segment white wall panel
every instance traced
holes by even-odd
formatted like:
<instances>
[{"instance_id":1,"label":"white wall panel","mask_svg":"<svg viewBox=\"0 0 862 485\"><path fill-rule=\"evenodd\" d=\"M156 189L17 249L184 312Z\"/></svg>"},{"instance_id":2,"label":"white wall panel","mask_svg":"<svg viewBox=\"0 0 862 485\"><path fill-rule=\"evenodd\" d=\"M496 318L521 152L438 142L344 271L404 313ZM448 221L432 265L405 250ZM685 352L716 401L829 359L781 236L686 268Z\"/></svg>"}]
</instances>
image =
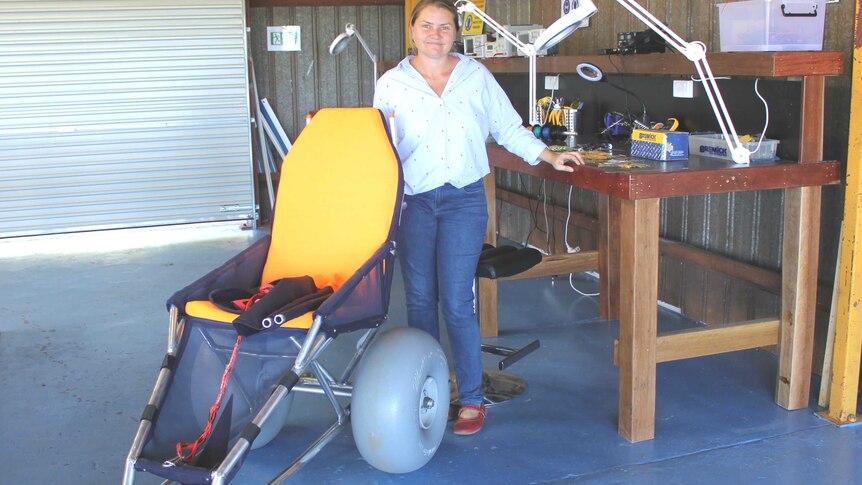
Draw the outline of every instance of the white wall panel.
<instances>
[{"instance_id":1,"label":"white wall panel","mask_svg":"<svg viewBox=\"0 0 862 485\"><path fill-rule=\"evenodd\" d=\"M18 1L0 0L0 237L252 218L254 202L250 146L244 0L162 0Z\"/></svg>"}]
</instances>

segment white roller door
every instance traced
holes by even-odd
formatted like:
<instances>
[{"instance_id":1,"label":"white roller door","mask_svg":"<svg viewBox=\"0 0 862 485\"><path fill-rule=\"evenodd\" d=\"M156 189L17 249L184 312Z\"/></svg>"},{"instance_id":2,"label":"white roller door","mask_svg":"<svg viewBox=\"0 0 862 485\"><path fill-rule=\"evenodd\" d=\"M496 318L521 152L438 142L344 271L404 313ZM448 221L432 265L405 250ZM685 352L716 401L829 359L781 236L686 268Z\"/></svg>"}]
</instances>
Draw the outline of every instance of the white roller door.
<instances>
[{"instance_id":1,"label":"white roller door","mask_svg":"<svg viewBox=\"0 0 862 485\"><path fill-rule=\"evenodd\" d=\"M0 0L0 237L58 233L87 230L252 218L254 201L251 166L244 0L32 0L18 1Z\"/></svg>"}]
</instances>

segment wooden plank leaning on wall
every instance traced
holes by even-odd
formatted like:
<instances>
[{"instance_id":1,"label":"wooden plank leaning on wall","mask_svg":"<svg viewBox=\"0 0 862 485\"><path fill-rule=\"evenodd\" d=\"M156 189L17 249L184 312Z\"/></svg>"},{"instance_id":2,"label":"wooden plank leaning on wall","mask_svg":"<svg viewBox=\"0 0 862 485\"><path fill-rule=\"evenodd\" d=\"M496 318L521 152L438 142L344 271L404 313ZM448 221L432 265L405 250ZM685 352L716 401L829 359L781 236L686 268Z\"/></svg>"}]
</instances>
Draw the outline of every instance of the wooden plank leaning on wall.
<instances>
[{"instance_id":1,"label":"wooden plank leaning on wall","mask_svg":"<svg viewBox=\"0 0 862 485\"><path fill-rule=\"evenodd\" d=\"M856 0L856 6L848 151L844 214L844 226L838 270L837 310L834 341L832 382L828 410L819 414L837 425L852 423L857 420L857 406L862 348L862 0Z\"/></svg>"}]
</instances>

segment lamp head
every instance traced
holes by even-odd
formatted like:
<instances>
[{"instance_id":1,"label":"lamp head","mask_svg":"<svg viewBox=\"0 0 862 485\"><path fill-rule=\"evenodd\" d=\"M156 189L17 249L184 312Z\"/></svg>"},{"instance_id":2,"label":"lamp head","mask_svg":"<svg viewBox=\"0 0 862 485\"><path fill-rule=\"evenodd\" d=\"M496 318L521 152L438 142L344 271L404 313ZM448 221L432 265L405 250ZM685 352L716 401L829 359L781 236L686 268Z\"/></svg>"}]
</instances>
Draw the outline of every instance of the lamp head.
<instances>
[{"instance_id":1,"label":"lamp head","mask_svg":"<svg viewBox=\"0 0 862 485\"><path fill-rule=\"evenodd\" d=\"M585 25L589 18L597 12L597 8L591 0L573 0L574 7L567 13L553 23L539 35L533 43L536 52L553 47L570 35L577 29Z\"/></svg>"},{"instance_id":2,"label":"lamp head","mask_svg":"<svg viewBox=\"0 0 862 485\"><path fill-rule=\"evenodd\" d=\"M329 47L329 51L331 55L337 55L345 50L353 37L355 36L356 32L354 24L348 23L345 27L345 31L339 34L332 42Z\"/></svg>"},{"instance_id":3,"label":"lamp head","mask_svg":"<svg viewBox=\"0 0 862 485\"><path fill-rule=\"evenodd\" d=\"M576 71L579 76L585 80L592 82L606 81L605 80L602 70L597 66L593 64L587 63L581 63L576 66Z\"/></svg>"}]
</instances>

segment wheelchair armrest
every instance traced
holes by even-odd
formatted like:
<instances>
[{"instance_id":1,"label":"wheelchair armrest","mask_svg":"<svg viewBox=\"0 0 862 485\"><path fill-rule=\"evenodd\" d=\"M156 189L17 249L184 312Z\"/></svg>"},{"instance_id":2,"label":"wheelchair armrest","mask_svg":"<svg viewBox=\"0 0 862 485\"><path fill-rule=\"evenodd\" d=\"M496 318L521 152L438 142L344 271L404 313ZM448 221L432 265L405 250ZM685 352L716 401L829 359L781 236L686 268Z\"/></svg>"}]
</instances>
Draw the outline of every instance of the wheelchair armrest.
<instances>
[{"instance_id":1,"label":"wheelchair armrest","mask_svg":"<svg viewBox=\"0 0 862 485\"><path fill-rule=\"evenodd\" d=\"M324 324L330 332L336 332L336 328L345 325L344 329L348 330L370 321L382 321L385 317L388 310L389 293L394 263L394 241L387 241L378 248L373 255L330 296L316 311L315 315L323 318ZM371 284L370 288L363 287L363 283Z\"/></svg>"},{"instance_id":2,"label":"wheelchair armrest","mask_svg":"<svg viewBox=\"0 0 862 485\"><path fill-rule=\"evenodd\" d=\"M215 269L192 283L174 293L167 301L167 307L175 306L181 310L185 309L185 303L194 300L207 300L211 291L220 288L251 288L259 286L260 277L266 260L271 237L267 235L254 243L243 251Z\"/></svg>"}]
</instances>

